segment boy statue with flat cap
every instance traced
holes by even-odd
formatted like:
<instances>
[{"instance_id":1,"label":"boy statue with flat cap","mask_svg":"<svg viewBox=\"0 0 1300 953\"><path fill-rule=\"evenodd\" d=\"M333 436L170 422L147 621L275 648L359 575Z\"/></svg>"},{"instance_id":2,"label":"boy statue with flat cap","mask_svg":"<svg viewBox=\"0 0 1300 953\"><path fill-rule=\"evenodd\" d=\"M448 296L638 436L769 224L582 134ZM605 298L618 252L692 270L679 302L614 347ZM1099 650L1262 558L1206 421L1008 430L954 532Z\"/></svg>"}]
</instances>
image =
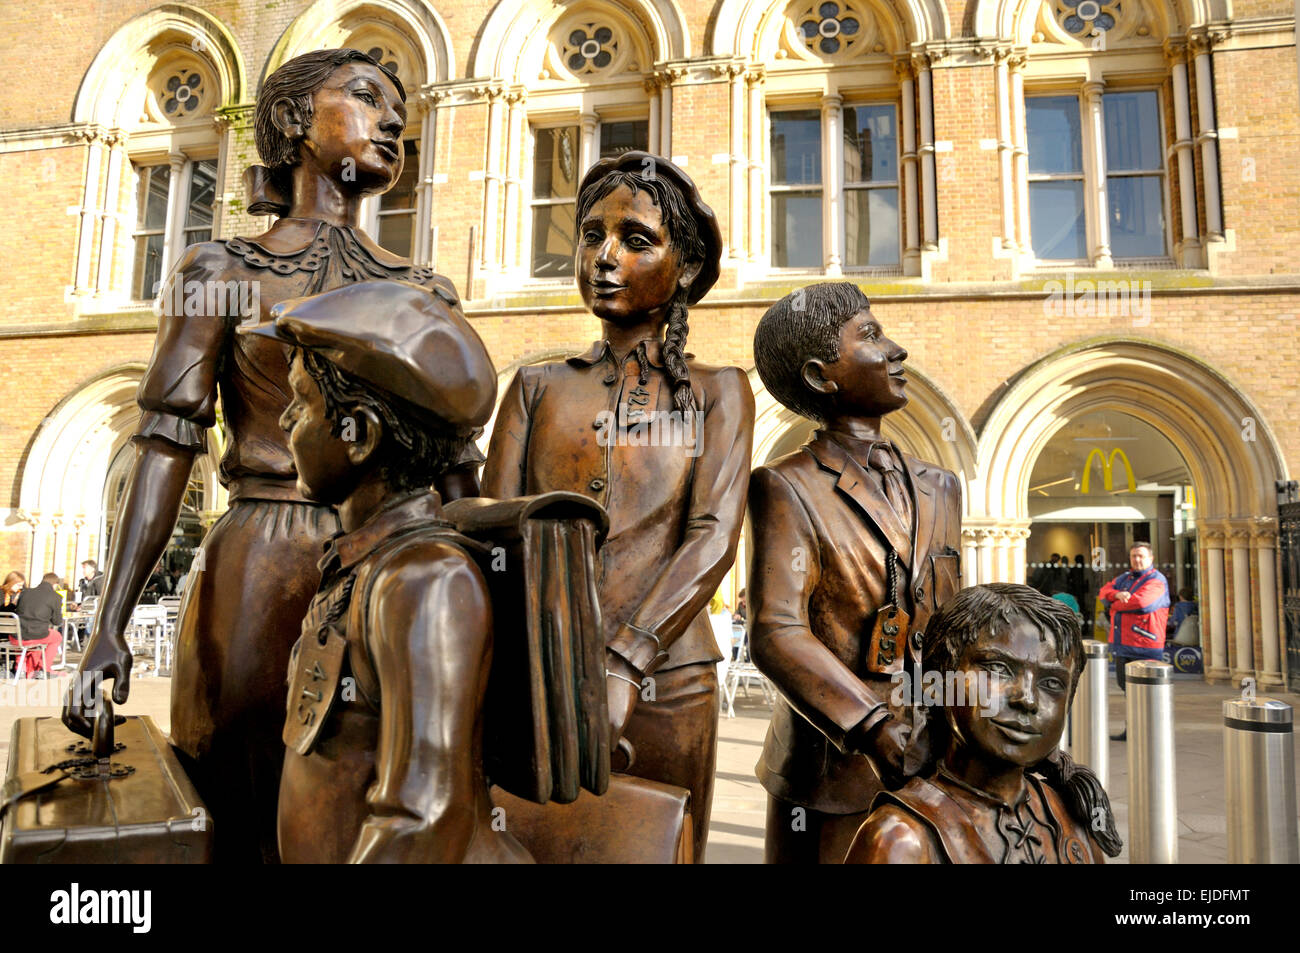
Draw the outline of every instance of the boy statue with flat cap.
<instances>
[{"instance_id":1,"label":"boy statue with flat cap","mask_svg":"<svg viewBox=\"0 0 1300 953\"><path fill-rule=\"evenodd\" d=\"M954 474L903 453L881 434L882 417L906 405L905 350L886 336L861 290L849 282L811 284L776 303L760 320L754 339L755 362L764 385L785 407L822 425L804 448L753 470L748 507L754 535L749 583L751 652L756 664L781 692L756 771L769 796L765 851L768 863L841 863L881 784L897 786L929 760L912 711L889 705L892 676L905 665L932 612L956 591L959 579L960 491Z\"/></svg>"},{"instance_id":2,"label":"boy statue with flat cap","mask_svg":"<svg viewBox=\"0 0 1300 953\"><path fill-rule=\"evenodd\" d=\"M487 584L467 548L474 546L445 520L434 480L457 461L472 433L490 418L496 394L496 372L481 340L458 311L424 288L395 280L360 283L276 306L270 323L240 330L289 343L292 401L282 416L303 497L336 507L342 529L328 544L321 562L322 578L290 660L288 708L283 733L287 748L279 795L278 845L284 862L528 862L528 854L507 832L495 829L482 760L482 713L492 651L492 616Z\"/></svg>"}]
</instances>

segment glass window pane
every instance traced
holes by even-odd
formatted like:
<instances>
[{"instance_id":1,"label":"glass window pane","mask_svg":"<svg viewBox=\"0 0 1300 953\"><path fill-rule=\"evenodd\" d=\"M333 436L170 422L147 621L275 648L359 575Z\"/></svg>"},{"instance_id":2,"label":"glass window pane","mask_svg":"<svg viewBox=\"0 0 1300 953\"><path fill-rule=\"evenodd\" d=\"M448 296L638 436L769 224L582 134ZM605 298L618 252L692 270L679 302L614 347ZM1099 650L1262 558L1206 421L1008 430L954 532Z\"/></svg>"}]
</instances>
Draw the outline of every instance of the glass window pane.
<instances>
[{"instance_id":1,"label":"glass window pane","mask_svg":"<svg viewBox=\"0 0 1300 953\"><path fill-rule=\"evenodd\" d=\"M567 277L573 275L573 261L575 250L575 226L576 206L570 202L565 204L534 206L533 211L532 260L532 275L538 277Z\"/></svg>"},{"instance_id":2,"label":"glass window pane","mask_svg":"<svg viewBox=\"0 0 1300 953\"><path fill-rule=\"evenodd\" d=\"M418 146L415 140L404 140L404 164L402 173L391 189L380 197L379 210L383 212L397 210L414 209L416 205L416 188L419 172ZM396 251L381 240L380 244Z\"/></svg>"},{"instance_id":3,"label":"glass window pane","mask_svg":"<svg viewBox=\"0 0 1300 953\"><path fill-rule=\"evenodd\" d=\"M899 263L899 223L898 192L897 188L847 189L845 195L845 221L846 225L845 266L876 266L895 265Z\"/></svg>"},{"instance_id":4,"label":"glass window pane","mask_svg":"<svg viewBox=\"0 0 1300 953\"><path fill-rule=\"evenodd\" d=\"M211 228L197 228L195 229L185 229L185 246L209 241L211 238Z\"/></svg>"},{"instance_id":5,"label":"glass window pane","mask_svg":"<svg viewBox=\"0 0 1300 953\"><path fill-rule=\"evenodd\" d=\"M161 277L161 267L164 244L164 236L160 234L137 236L134 270L135 280L133 290L134 300L149 300L155 296L155 288Z\"/></svg>"},{"instance_id":6,"label":"glass window pane","mask_svg":"<svg viewBox=\"0 0 1300 953\"><path fill-rule=\"evenodd\" d=\"M216 160L200 160L192 164L188 203L185 223L185 227L210 226L213 220L213 203L215 194L216 174Z\"/></svg>"},{"instance_id":7,"label":"glass window pane","mask_svg":"<svg viewBox=\"0 0 1300 953\"><path fill-rule=\"evenodd\" d=\"M771 113L771 183L777 185L813 185L821 183L821 124L819 111L814 109Z\"/></svg>"},{"instance_id":8,"label":"glass window pane","mask_svg":"<svg viewBox=\"0 0 1300 953\"><path fill-rule=\"evenodd\" d=\"M1114 258L1157 257L1166 255L1162 178L1158 176L1134 176L1130 177L1107 177L1111 251Z\"/></svg>"},{"instance_id":9,"label":"glass window pane","mask_svg":"<svg viewBox=\"0 0 1300 953\"><path fill-rule=\"evenodd\" d=\"M844 182L876 181L897 182L897 161L898 149L895 110L892 105L875 105L844 108Z\"/></svg>"},{"instance_id":10,"label":"glass window pane","mask_svg":"<svg viewBox=\"0 0 1300 953\"><path fill-rule=\"evenodd\" d=\"M1026 118L1029 173L1077 173L1082 171L1082 154L1081 123L1078 100L1072 96L1026 98Z\"/></svg>"},{"instance_id":11,"label":"glass window pane","mask_svg":"<svg viewBox=\"0 0 1300 953\"><path fill-rule=\"evenodd\" d=\"M535 136L533 179L533 198L565 198L575 196L579 170L578 129L573 127L537 129Z\"/></svg>"},{"instance_id":12,"label":"glass window pane","mask_svg":"<svg viewBox=\"0 0 1300 953\"><path fill-rule=\"evenodd\" d=\"M1159 170L1163 168L1160 144L1160 125L1157 96L1154 90L1104 94L1103 99L1107 172Z\"/></svg>"},{"instance_id":13,"label":"glass window pane","mask_svg":"<svg viewBox=\"0 0 1300 953\"><path fill-rule=\"evenodd\" d=\"M380 216L378 226L379 231L378 243L393 253L409 259L412 253L415 218L414 212Z\"/></svg>"},{"instance_id":14,"label":"glass window pane","mask_svg":"<svg viewBox=\"0 0 1300 953\"><path fill-rule=\"evenodd\" d=\"M772 195L773 240L772 259L774 267L822 268L822 254L822 201L819 193L777 193Z\"/></svg>"},{"instance_id":15,"label":"glass window pane","mask_svg":"<svg viewBox=\"0 0 1300 953\"><path fill-rule=\"evenodd\" d=\"M625 121L602 123L600 127L600 158L616 156L628 151L635 150L646 151L648 147L648 120Z\"/></svg>"},{"instance_id":16,"label":"glass window pane","mask_svg":"<svg viewBox=\"0 0 1300 953\"><path fill-rule=\"evenodd\" d=\"M1034 254L1040 259L1083 259L1087 257L1085 220L1083 202L1084 190L1082 181L1029 182L1030 228Z\"/></svg>"},{"instance_id":17,"label":"glass window pane","mask_svg":"<svg viewBox=\"0 0 1300 953\"><path fill-rule=\"evenodd\" d=\"M164 229L166 221L166 212L170 171L169 166L153 166L141 170L138 228L142 230Z\"/></svg>"}]
</instances>

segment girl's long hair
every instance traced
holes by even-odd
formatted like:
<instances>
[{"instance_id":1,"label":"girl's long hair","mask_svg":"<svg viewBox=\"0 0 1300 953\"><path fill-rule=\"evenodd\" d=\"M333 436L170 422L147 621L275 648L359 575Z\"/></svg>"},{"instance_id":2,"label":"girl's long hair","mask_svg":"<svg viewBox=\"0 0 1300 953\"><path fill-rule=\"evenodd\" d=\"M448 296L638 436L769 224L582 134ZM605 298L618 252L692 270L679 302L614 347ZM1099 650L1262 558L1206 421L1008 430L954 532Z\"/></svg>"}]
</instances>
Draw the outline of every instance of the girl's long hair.
<instances>
[{"instance_id":1,"label":"girl's long hair","mask_svg":"<svg viewBox=\"0 0 1300 953\"><path fill-rule=\"evenodd\" d=\"M961 652L985 634L1023 620L1054 639L1058 659L1070 666L1073 676L1068 701L1072 702L1084 661L1079 623L1073 611L1059 601L1047 597L1028 586L1008 583L993 583L961 589L932 616L924 634L922 647L923 671L955 672ZM1108 857L1116 857L1122 849L1109 799L1097 776L1086 766L1076 763L1057 747L1045 758L1026 769L1038 775L1060 794L1073 818L1086 829ZM929 734L930 750L937 763L948 746L949 731L942 707L929 709L924 728Z\"/></svg>"}]
</instances>

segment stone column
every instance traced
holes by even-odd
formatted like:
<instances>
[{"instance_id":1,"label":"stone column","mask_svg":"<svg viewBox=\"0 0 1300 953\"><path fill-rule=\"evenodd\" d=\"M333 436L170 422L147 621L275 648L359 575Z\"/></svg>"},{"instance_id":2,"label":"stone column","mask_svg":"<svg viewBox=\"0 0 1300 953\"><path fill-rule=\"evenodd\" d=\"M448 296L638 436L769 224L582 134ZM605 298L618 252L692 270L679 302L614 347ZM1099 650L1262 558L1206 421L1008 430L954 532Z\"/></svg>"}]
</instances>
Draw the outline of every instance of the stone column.
<instances>
[{"instance_id":1,"label":"stone column","mask_svg":"<svg viewBox=\"0 0 1300 953\"><path fill-rule=\"evenodd\" d=\"M1015 184L1013 178L1013 147L1011 129L1011 112L1009 72L1008 60L1011 52L1008 48L994 50L995 81L997 100L997 140L999 163L999 177L1002 219L1002 248L1010 250L1015 248Z\"/></svg>"},{"instance_id":2,"label":"stone column","mask_svg":"<svg viewBox=\"0 0 1300 953\"><path fill-rule=\"evenodd\" d=\"M1250 575L1250 528L1237 523L1229 525L1228 540L1232 555L1232 594L1234 613L1234 639L1235 655L1233 671L1234 682L1240 683L1241 679L1255 676Z\"/></svg>"},{"instance_id":3,"label":"stone column","mask_svg":"<svg viewBox=\"0 0 1300 953\"><path fill-rule=\"evenodd\" d=\"M91 283L91 254L97 215L100 203L99 186L104 145L98 126L77 134L87 145L86 163L79 217L77 251L74 278L74 294L86 294L93 290Z\"/></svg>"},{"instance_id":4,"label":"stone column","mask_svg":"<svg viewBox=\"0 0 1300 953\"><path fill-rule=\"evenodd\" d=\"M1206 209L1207 234L1206 239L1211 242L1223 240L1223 228L1215 101L1211 63L1212 47L1215 42L1221 42L1222 34L1206 34L1192 37L1190 41L1195 63L1199 128L1197 140L1201 147Z\"/></svg>"},{"instance_id":5,"label":"stone column","mask_svg":"<svg viewBox=\"0 0 1300 953\"><path fill-rule=\"evenodd\" d=\"M977 530L964 528L961 531L962 561L961 559L962 581L963 587L980 584L983 580L979 576Z\"/></svg>"},{"instance_id":6,"label":"stone column","mask_svg":"<svg viewBox=\"0 0 1300 953\"><path fill-rule=\"evenodd\" d=\"M1010 571L1007 581L1021 584L1025 584L1027 579L1026 553L1027 549L1027 540L1032 533L1027 526L1019 526L1008 530L1010 541L1010 554L1011 558Z\"/></svg>"},{"instance_id":7,"label":"stone column","mask_svg":"<svg viewBox=\"0 0 1300 953\"><path fill-rule=\"evenodd\" d=\"M1258 669L1259 688L1285 688L1281 671L1282 646L1285 636L1283 628L1279 624L1276 561L1277 529L1276 520L1269 518L1259 518L1252 521L1250 544L1254 554L1259 590L1259 623L1262 663Z\"/></svg>"},{"instance_id":8,"label":"stone column","mask_svg":"<svg viewBox=\"0 0 1300 953\"><path fill-rule=\"evenodd\" d=\"M822 180L823 202L823 238L825 274L829 277L837 277L841 275L843 243L843 194L840 181L843 163L841 154L842 124L842 99L838 94L830 93L822 98L822 139L823 161Z\"/></svg>"},{"instance_id":9,"label":"stone column","mask_svg":"<svg viewBox=\"0 0 1300 953\"><path fill-rule=\"evenodd\" d=\"M416 184L416 219L412 252L412 262L417 265L432 266L433 258L432 224L433 218L433 177L435 166L437 110L433 96L427 91L420 93L415 101L414 107L420 118L420 133L418 151L418 166Z\"/></svg>"},{"instance_id":10,"label":"stone column","mask_svg":"<svg viewBox=\"0 0 1300 953\"><path fill-rule=\"evenodd\" d=\"M484 177L484 207L480 259L481 267L486 271L494 270L500 259L498 253L498 228L500 216L500 198L502 182L500 136L503 90L498 87L486 90L488 105L486 137L486 159ZM472 295L472 289L465 289L466 296Z\"/></svg>"},{"instance_id":11,"label":"stone column","mask_svg":"<svg viewBox=\"0 0 1300 953\"><path fill-rule=\"evenodd\" d=\"M1204 263L1200 245L1195 197L1196 189L1191 132L1191 120L1185 45L1167 40L1165 51L1172 70L1175 128L1175 141L1171 150L1177 157L1179 176L1179 193L1182 233L1180 263L1185 267L1203 267Z\"/></svg>"},{"instance_id":12,"label":"stone column","mask_svg":"<svg viewBox=\"0 0 1300 953\"><path fill-rule=\"evenodd\" d=\"M1032 258L1029 223L1028 166L1027 133L1023 79L1026 57L1024 53L1015 53L1008 58L1012 120L1015 190L1017 210L1017 244L1023 254Z\"/></svg>"},{"instance_id":13,"label":"stone column","mask_svg":"<svg viewBox=\"0 0 1300 953\"><path fill-rule=\"evenodd\" d=\"M729 216L728 257L736 262L746 260L745 233L746 168L744 150L745 123L744 116L746 95L745 90L744 67L740 64L728 64L726 71L729 81L730 107L729 192Z\"/></svg>"},{"instance_id":14,"label":"stone column","mask_svg":"<svg viewBox=\"0 0 1300 953\"><path fill-rule=\"evenodd\" d=\"M660 100L659 118L660 134L660 154L672 160L672 83L685 73L680 69L668 69L663 72L659 90Z\"/></svg>"},{"instance_id":15,"label":"stone column","mask_svg":"<svg viewBox=\"0 0 1300 953\"><path fill-rule=\"evenodd\" d=\"M937 221L936 166L934 142L934 123L931 68L930 57L924 53L913 56L913 66L916 72L919 90L920 122L920 148L922 175L922 205L923 247L929 251L937 248Z\"/></svg>"},{"instance_id":16,"label":"stone column","mask_svg":"<svg viewBox=\"0 0 1300 953\"><path fill-rule=\"evenodd\" d=\"M1208 625L1203 621L1203 653L1205 660L1205 672L1207 679L1225 679L1229 677L1226 615L1227 597L1225 582L1224 546L1225 534L1221 526L1203 524L1201 533L1206 549L1206 585L1202 594Z\"/></svg>"},{"instance_id":17,"label":"stone column","mask_svg":"<svg viewBox=\"0 0 1300 953\"><path fill-rule=\"evenodd\" d=\"M599 156L599 145L596 139L596 132L598 124L598 116L593 113L582 113L580 117L580 167L579 180L597 160Z\"/></svg>"},{"instance_id":18,"label":"stone column","mask_svg":"<svg viewBox=\"0 0 1300 953\"><path fill-rule=\"evenodd\" d=\"M1086 107L1087 128L1085 132L1085 146L1091 159L1092 180L1086 193L1091 209L1091 219L1094 224L1094 242L1092 250L1093 266L1100 268L1111 268L1113 264L1109 240L1109 214L1104 131L1104 119L1102 98L1104 83L1097 81L1083 84Z\"/></svg>"},{"instance_id":19,"label":"stone column","mask_svg":"<svg viewBox=\"0 0 1300 953\"><path fill-rule=\"evenodd\" d=\"M31 540L28 569L26 574L29 582L33 579L39 580L40 576L46 571L43 565L49 530L47 519L39 512L31 512L25 515L24 520L31 528Z\"/></svg>"},{"instance_id":20,"label":"stone column","mask_svg":"<svg viewBox=\"0 0 1300 953\"><path fill-rule=\"evenodd\" d=\"M749 138L748 161L749 211L748 258L749 262L758 262L764 258L765 252L763 241L763 214L765 206L764 182L763 175L766 157L764 91L765 73L762 68L752 69L746 76L749 96Z\"/></svg>"},{"instance_id":21,"label":"stone column","mask_svg":"<svg viewBox=\"0 0 1300 953\"><path fill-rule=\"evenodd\" d=\"M169 154L169 172L168 195L166 212L165 239L159 280L165 280L183 250L183 227L188 197L183 194L183 173L188 157L182 152ZM155 289L144 289L151 299L157 293Z\"/></svg>"},{"instance_id":22,"label":"stone column","mask_svg":"<svg viewBox=\"0 0 1300 953\"><path fill-rule=\"evenodd\" d=\"M119 206L119 195L126 135L115 130L104 138L109 150L105 190L100 203L99 218L101 222L98 263L95 287L97 293L105 293L112 289L113 273L112 269L114 257Z\"/></svg>"},{"instance_id":23,"label":"stone column","mask_svg":"<svg viewBox=\"0 0 1300 953\"><path fill-rule=\"evenodd\" d=\"M978 549L978 576L980 585L999 580L995 568L995 557L994 548L997 542L996 535L998 531L994 529L981 529L977 531Z\"/></svg>"},{"instance_id":24,"label":"stone column","mask_svg":"<svg viewBox=\"0 0 1300 953\"><path fill-rule=\"evenodd\" d=\"M659 79L653 75L644 79L643 86L646 93L649 107L648 132L648 151L652 154L663 155L660 145L661 125L659 87Z\"/></svg>"},{"instance_id":25,"label":"stone column","mask_svg":"<svg viewBox=\"0 0 1300 953\"><path fill-rule=\"evenodd\" d=\"M505 97L507 108L507 164L505 184L505 206L502 261L503 271L513 271L519 265L518 256L519 247L518 234L523 173L522 164L525 151L526 117L524 105L527 93L522 90L510 90Z\"/></svg>"},{"instance_id":26,"label":"stone column","mask_svg":"<svg viewBox=\"0 0 1300 953\"><path fill-rule=\"evenodd\" d=\"M899 78L902 109L900 126L902 133L902 198L905 226L904 275L921 275L920 250L920 223L918 197L918 162L914 81L910 57L900 57L894 60L895 71Z\"/></svg>"}]
</instances>

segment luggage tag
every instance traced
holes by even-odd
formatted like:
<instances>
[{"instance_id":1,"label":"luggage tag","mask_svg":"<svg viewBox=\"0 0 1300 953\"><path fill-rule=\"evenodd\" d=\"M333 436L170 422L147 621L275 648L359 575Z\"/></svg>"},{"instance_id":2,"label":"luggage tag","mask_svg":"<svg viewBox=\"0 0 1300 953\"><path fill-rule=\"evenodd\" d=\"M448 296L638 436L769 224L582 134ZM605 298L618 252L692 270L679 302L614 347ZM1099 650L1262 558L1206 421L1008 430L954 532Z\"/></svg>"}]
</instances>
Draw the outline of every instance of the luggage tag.
<instances>
[{"instance_id":1,"label":"luggage tag","mask_svg":"<svg viewBox=\"0 0 1300 953\"><path fill-rule=\"evenodd\" d=\"M347 641L334 625L326 624L314 635L305 634L298 640L291 658L292 675L288 698L288 708L282 736L286 747L304 756L311 752L321 729L332 709L337 693Z\"/></svg>"},{"instance_id":2,"label":"luggage tag","mask_svg":"<svg viewBox=\"0 0 1300 953\"><path fill-rule=\"evenodd\" d=\"M898 605L897 592L897 553L891 549L887 558L888 589L891 601L877 611L866 658L866 670L877 675L893 675L901 671L906 656L910 629L910 616Z\"/></svg>"}]
</instances>

